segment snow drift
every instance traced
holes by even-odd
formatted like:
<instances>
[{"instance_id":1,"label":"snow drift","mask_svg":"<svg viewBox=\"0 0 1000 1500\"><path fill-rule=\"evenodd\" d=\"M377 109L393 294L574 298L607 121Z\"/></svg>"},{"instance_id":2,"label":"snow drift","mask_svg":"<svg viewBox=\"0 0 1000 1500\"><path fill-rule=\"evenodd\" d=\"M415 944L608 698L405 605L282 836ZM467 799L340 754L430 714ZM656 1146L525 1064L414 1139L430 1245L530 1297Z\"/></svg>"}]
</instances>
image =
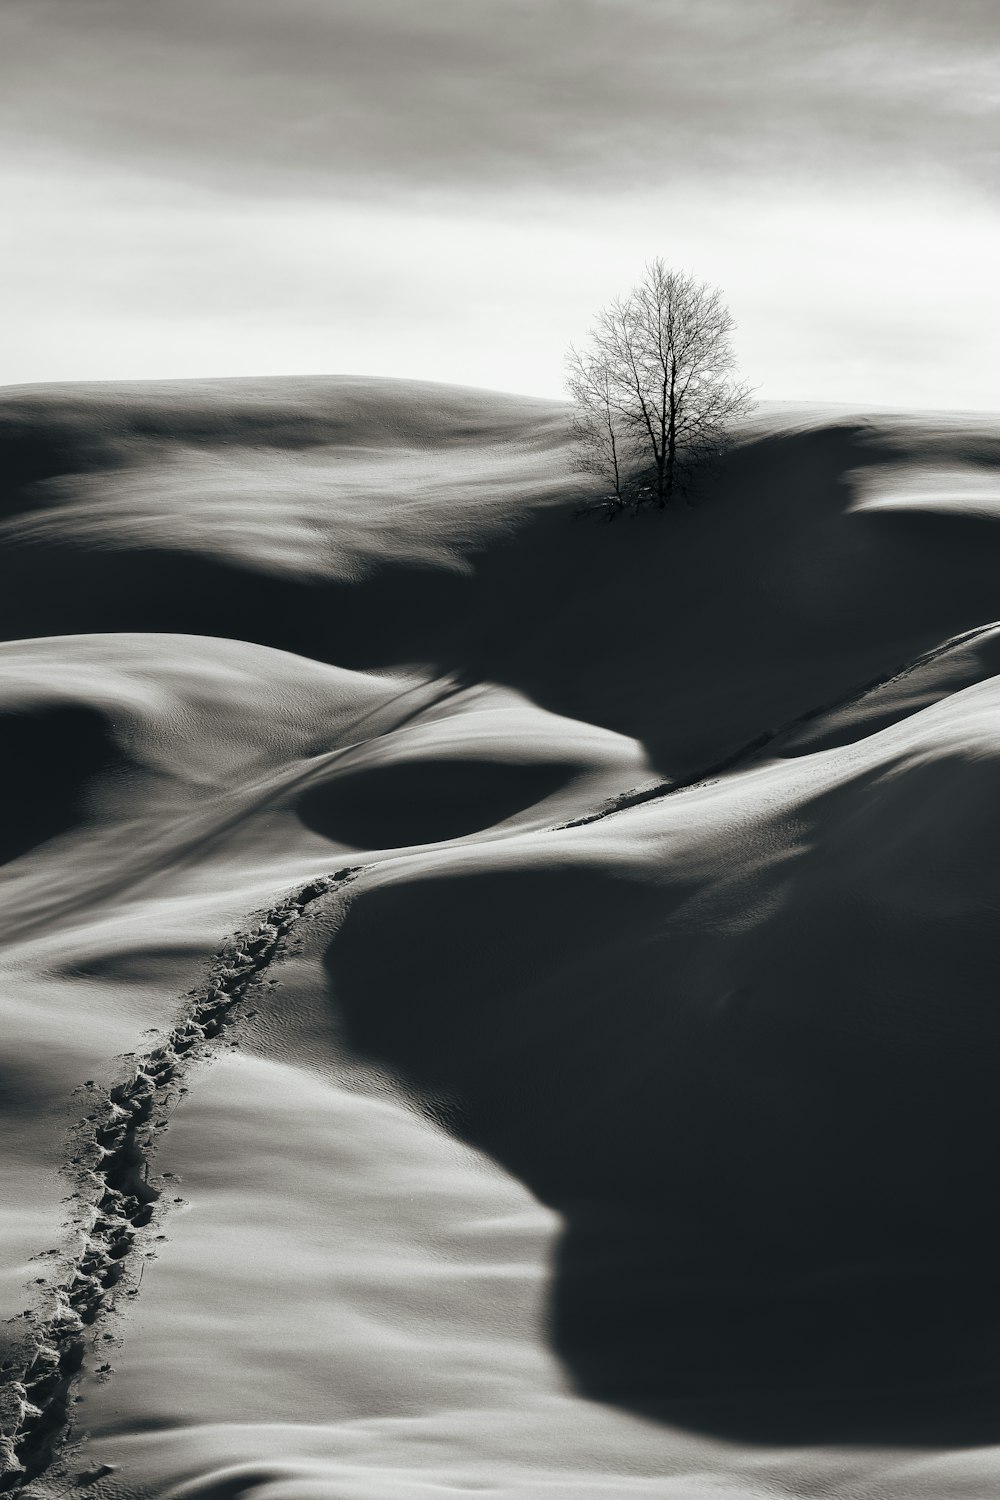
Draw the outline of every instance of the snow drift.
<instances>
[{"instance_id":1,"label":"snow drift","mask_svg":"<svg viewBox=\"0 0 1000 1500\"><path fill-rule=\"evenodd\" d=\"M34 1485L119 1495L409 1496L490 1487L496 1495L755 1495L956 1496L995 1484L996 1262L993 943L1000 780L1000 430L985 418L765 409L696 506L607 526L576 519L566 411L552 404L412 383L333 379L17 389L0 402L3 640L0 646L5 1150L0 1272L8 1358L2 1423L18 1428L25 1361L95 1228L86 1193L88 1088L114 1090L178 1034L226 937L339 869L358 873L313 903L137 1145L157 1206L129 1243L128 1289L93 1325L56 1453Z\"/></svg>"}]
</instances>

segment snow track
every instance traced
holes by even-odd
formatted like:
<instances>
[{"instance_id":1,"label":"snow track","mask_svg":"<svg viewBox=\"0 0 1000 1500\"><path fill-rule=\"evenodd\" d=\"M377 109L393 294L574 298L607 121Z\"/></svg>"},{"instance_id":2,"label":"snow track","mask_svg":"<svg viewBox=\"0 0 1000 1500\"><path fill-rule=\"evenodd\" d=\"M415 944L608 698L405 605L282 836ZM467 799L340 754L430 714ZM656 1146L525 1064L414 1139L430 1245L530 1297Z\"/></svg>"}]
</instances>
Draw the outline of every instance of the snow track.
<instances>
[{"instance_id":1,"label":"snow track","mask_svg":"<svg viewBox=\"0 0 1000 1500\"><path fill-rule=\"evenodd\" d=\"M15 1495L50 1468L72 1432L74 1390L89 1355L96 1358L100 1338L114 1338L102 1329L121 1298L137 1296L145 1255L168 1210L165 1183L149 1176L157 1139L184 1091L183 1078L193 1063L207 1059L240 1016L244 1000L282 950L289 934L311 905L355 878L356 866L313 881L282 900L227 943L212 966L205 986L191 993L181 1020L159 1045L135 1057L128 1078L108 1090L88 1081L82 1091L90 1108L74 1131L70 1168L75 1174L73 1247L61 1258L62 1274L49 1292L47 1309L37 1316L30 1313L20 1356L8 1360L0 1375L0 1491ZM97 1374L107 1373L111 1366L96 1364Z\"/></svg>"}]
</instances>

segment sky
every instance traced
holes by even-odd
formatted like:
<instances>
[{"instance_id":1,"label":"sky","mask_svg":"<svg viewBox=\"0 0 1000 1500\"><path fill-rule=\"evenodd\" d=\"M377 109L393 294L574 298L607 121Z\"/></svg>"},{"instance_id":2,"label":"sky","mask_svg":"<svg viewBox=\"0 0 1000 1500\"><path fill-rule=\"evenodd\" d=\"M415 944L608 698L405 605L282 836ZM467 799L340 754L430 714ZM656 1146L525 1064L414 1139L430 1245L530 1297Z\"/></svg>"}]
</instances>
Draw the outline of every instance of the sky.
<instances>
[{"instance_id":1,"label":"sky","mask_svg":"<svg viewBox=\"0 0 1000 1500\"><path fill-rule=\"evenodd\" d=\"M596 309L632 285L655 255L720 287L736 319L739 367L763 399L973 409L1000 407L1000 10L996 0L484 0L5 0L0 11L0 183L4 204L0 383L341 372L439 380L560 397L566 344L583 340Z\"/></svg>"}]
</instances>

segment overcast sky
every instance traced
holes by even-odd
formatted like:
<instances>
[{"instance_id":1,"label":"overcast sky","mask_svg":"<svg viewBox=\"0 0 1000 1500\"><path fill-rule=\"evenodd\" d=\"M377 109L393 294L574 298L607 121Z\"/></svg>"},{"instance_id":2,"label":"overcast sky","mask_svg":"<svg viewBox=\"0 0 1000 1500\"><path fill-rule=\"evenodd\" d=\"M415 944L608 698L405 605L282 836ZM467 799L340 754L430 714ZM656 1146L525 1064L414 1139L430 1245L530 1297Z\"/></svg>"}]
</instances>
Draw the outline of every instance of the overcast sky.
<instances>
[{"instance_id":1,"label":"overcast sky","mask_svg":"<svg viewBox=\"0 0 1000 1500\"><path fill-rule=\"evenodd\" d=\"M633 282L654 254L720 285L738 321L741 366L764 398L951 407L1000 407L1000 5L994 0L406 0L3 0L0 34L5 263L0 382L339 371L420 377L558 396L565 344L584 333L594 310Z\"/></svg>"}]
</instances>

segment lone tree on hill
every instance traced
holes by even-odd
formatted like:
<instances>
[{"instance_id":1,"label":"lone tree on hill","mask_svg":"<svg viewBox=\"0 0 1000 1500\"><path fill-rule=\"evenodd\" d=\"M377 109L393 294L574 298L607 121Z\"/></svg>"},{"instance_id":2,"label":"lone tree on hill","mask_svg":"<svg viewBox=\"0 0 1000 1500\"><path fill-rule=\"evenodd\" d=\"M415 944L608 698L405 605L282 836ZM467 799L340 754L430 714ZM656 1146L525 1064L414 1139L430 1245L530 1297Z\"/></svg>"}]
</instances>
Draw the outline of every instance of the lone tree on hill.
<instances>
[{"instance_id":1,"label":"lone tree on hill","mask_svg":"<svg viewBox=\"0 0 1000 1500\"><path fill-rule=\"evenodd\" d=\"M576 406L574 424L579 468L601 477L611 488L602 504L610 519L622 509L653 502L662 509L689 484L692 472L720 450L728 426L749 412L754 405L750 387L733 379L735 360L730 339L735 324L718 290L684 272L670 270L659 257L647 264L642 282L597 314L586 349L568 349L567 384Z\"/></svg>"}]
</instances>

